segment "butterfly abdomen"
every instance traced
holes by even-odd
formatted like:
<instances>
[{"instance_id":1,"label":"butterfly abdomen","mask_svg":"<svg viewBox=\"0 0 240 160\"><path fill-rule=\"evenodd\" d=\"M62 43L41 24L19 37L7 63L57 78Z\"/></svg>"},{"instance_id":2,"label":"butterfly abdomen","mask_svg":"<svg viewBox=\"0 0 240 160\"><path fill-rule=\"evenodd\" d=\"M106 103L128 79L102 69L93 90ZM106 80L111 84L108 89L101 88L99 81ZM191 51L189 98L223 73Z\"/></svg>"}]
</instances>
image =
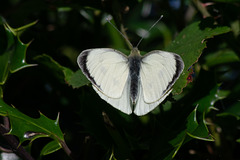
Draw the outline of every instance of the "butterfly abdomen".
<instances>
[{"instance_id":1,"label":"butterfly abdomen","mask_svg":"<svg viewBox=\"0 0 240 160\"><path fill-rule=\"evenodd\" d=\"M139 87L140 72L140 68L141 58L140 56L131 56L133 57L129 57L129 65L130 81L130 97L133 104L135 105L137 100Z\"/></svg>"}]
</instances>

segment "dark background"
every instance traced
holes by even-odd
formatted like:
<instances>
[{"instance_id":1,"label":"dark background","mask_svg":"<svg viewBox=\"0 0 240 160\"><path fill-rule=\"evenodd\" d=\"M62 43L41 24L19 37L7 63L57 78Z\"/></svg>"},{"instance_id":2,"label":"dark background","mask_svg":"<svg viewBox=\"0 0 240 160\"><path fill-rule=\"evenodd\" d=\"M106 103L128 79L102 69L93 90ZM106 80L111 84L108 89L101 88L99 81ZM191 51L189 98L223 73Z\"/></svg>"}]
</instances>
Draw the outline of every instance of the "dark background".
<instances>
[{"instance_id":1,"label":"dark background","mask_svg":"<svg viewBox=\"0 0 240 160\"><path fill-rule=\"evenodd\" d=\"M39 63L33 58L44 53L50 56L60 64L70 68L75 72L79 69L76 62L76 58L80 52L86 49L109 47L117 49L128 49L123 39L119 38L119 33L106 23L105 19L108 14L112 14L118 28L122 23L127 29L127 33L132 44L136 45L140 38L137 31L141 28L147 29L162 15L164 16L160 23L161 27L157 27L152 30L150 36L143 40L138 49L146 52L156 49L163 49L170 44L182 29L195 21L201 20L205 17L193 1L157 0L153 1L135 0L124 0L120 1L114 0L42 0L1 0L0 5L0 14L8 23L11 27L16 28L32 22L38 19L38 23L30 28L21 36L21 40L25 43L32 41L27 51L27 63ZM53 72L43 65L39 64L38 66L24 69L11 75L4 88L4 101L15 106L19 110L32 117L39 118L39 111L51 119L55 119L60 112L60 126L65 136L66 142L71 150L83 159L109 159L114 143L104 123L101 112L106 111L122 135L126 132L130 132L130 139L137 137L136 141L141 140L145 146L130 145L134 159L146 159L151 153L157 151L153 144L149 149L146 144L152 137L147 137L153 126L155 121L173 121L175 117L173 113L168 119L152 115L140 120L135 116L129 118L105 103L88 85L78 89L74 89L56 76ZM240 110L236 110L236 115L232 116L218 117L217 113L222 113L240 100L239 86L239 62L221 64L206 69L206 55L211 54L219 50L229 49L239 56L240 52L239 33L240 5L239 1L209 1L214 4L206 7L212 18L216 20L219 26L229 26L234 31L225 36L221 36L208 40L208 44L199 61L194 67L193 81L184 90L184 95L191 94L188 98L182 100L184 104L193 103L193 99L201 96L216 83L221 84L221 89L231 92L226 98L216 103L214 107L218 108L218 112L210 112L207 116L215 126L213 130L220 138L221 142L219 146L214 142L210 142L198 140L193 140L184 145L177 154L176 159L240 159L239 153L240 147L236 140L240 137L238 117ZM37 158L42 148L50 139L42 138L33 142L31 152L33 157ZM52 154L43 157L43 159L69 159L63 151L60 150ZM116 159L121 159L121 155L116 154ZM4 33L2 27L0 33ZM125 140L129 138L124 136ZM177 110L181 112L181 108ZM159 137L163 139L167 137Z\"/></svg>"}]
</instances>

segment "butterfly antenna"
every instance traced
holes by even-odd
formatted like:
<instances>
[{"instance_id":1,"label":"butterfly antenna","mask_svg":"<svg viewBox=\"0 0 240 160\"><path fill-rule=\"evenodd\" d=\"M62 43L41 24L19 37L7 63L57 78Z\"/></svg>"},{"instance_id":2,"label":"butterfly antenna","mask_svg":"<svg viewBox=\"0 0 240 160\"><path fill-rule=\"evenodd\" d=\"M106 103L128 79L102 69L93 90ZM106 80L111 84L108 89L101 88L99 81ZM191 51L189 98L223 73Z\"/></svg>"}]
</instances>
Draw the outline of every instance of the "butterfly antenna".
<instances>
[{"instance_id":1,"label":"butterfly antenna","mask_svg":"<svg viewBox=\"0 0 240 160\"><path fill-rule=\"evenodd\" d=\"M159 19L149 28L148 32L145 33L144 36L142 36L137 45L136 47L137 49L139 45L143 39L143 38L147 37L146 36L155 25L163 18L163 15L161 15Z\"/></svg>"},{"instance_id":2,"label":"butterfly antenna","mask_svg":"<svg viewBox=\"0 0 240 160\"><path fill-rule=\"evenodd\" d=\"M113 28L119 32L120 34L126 41L131 48L132 50L133 46L128 39L126 35L125 35L120 31L118 30L116 26L112 24L110 20L111 20L110 17L107 17L106 20L109 21L107 22L111 24Z\"/></svg>"}]
</instances>

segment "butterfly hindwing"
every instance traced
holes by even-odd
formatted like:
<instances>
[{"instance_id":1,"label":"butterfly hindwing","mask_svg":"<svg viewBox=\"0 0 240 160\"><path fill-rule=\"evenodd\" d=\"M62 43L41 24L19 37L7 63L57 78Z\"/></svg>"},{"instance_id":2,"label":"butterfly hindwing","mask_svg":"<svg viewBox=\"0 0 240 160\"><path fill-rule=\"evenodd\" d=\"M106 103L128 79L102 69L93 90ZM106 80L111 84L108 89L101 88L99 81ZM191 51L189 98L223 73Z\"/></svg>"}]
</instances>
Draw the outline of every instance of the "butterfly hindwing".
<instances>
[{"instance_id":1,"label":"butterfly hindwing","mask_svg":"<svg viewBox=\"0 0 240 160\"><path fill-rule=\"evenodd\" d=\"M127 82L123 90L122 96L118 98L112 98L107 96L103 93L98 90L100 89L98 89L94 86L93 85L94 90L98 93L100 97L110 104L115 108L127 114L131 114L132 112L132 107L130 99L130 92L129 94L130 83Z\"/></svg>"},{"instance_id":2,"label":"butterfly hindwing","mask_svg":"<svg viewBox=\"0 0 240 160\"><path fill-rule=\"evenodd\" d=\"M151 111L152 110L168 96L171 91L173 85L180 75L184 67L184 64L182 60L179 55L173 53L162 51L152 51L142 58L142 60L140 70L140 78L139 95L137 103L134 110L134 113L138 115L143 115Z\"/></svg>"}]
</instances>

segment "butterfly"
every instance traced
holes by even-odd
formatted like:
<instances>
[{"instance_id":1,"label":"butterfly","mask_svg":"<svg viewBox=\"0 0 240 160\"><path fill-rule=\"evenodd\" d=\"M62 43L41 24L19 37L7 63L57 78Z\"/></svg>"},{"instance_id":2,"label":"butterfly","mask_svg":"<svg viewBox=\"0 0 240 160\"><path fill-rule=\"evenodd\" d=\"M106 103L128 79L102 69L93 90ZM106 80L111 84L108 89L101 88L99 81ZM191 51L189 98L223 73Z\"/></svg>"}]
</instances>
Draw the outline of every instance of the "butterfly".
<instances>
[{"instance_id":1,"label":"butterfly","mask_svg":"<svg viewBox=\"0 0 240 160\"><path fill-rule=\"evenodd\" d=\"M81 52L77 59L78 64L83 73L92 84L93 88L101 98L117 109L127 114L131 114L133 111L135 115L141 116L147 114L159 105L171 92L174 84L181 74L184 68L184 63L181 57L177 54L159 50L152 51L141 57L140 51L136 47L132 47L130 55L128 56L117 50L109 48L104 48L88 49Z\"/></svg>"}]
</instances>

